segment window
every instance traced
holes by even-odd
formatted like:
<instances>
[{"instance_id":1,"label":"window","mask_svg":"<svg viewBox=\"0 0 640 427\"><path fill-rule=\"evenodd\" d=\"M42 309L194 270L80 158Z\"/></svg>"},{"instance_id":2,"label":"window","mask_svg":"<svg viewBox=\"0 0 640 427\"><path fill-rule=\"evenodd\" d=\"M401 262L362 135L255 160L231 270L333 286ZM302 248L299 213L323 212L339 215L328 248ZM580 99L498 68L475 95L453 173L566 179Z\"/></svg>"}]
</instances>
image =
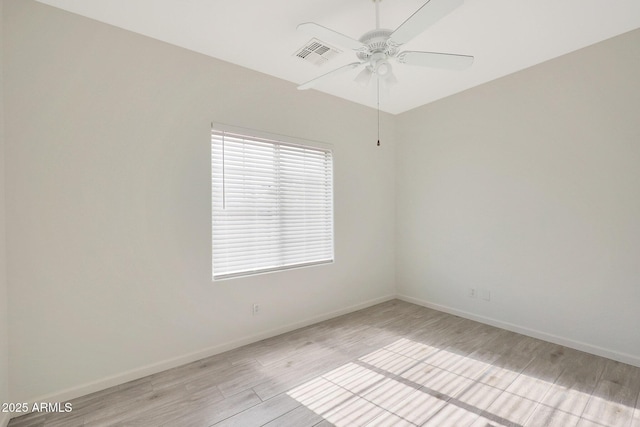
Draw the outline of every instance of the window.
<instances>
[{"instance_id":1,"label":"window","mask_svg":"<svg viewBox=\"0 0 640 427\"><path fill-rule=\"evenodd\" d=\"M330 149L245 135L233 132L212 129L212 251L214 280L331 262L333 261L333 212L332 153Z\"/></svg>"}]
</instances>

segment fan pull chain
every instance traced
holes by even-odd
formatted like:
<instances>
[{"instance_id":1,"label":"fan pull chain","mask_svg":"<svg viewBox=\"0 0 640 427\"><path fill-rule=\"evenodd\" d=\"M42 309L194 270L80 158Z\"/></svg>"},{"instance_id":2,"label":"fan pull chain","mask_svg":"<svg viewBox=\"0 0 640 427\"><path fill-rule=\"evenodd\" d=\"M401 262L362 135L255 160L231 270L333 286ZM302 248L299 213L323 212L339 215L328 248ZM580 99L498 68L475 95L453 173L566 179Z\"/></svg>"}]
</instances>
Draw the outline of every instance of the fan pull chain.
<instances>
[{"instance_id":1,"label":"fan pull chain","mask_svg":"<svg viewBox=\"0 0 640 427\"><path fill-rule=\"evenodd\" d=\"M376 76L377 90L377 131L378 135L377 146L380 146L380 81L379 77Z\"/></svg>"},{"instance_id":2,"label":"fan pull chain","mask_svg":"<svg viewBox=\"0 0 640 427\"><path fill-rule=\"evenodd\" d=\"M378 135L377 146L380 147L380 77L376 75L377 93L377 131ZM372 0L375 4L376 20L376 29L380 29L380 24L379 3L383 0Z\"/></svg>"}]
</instances>

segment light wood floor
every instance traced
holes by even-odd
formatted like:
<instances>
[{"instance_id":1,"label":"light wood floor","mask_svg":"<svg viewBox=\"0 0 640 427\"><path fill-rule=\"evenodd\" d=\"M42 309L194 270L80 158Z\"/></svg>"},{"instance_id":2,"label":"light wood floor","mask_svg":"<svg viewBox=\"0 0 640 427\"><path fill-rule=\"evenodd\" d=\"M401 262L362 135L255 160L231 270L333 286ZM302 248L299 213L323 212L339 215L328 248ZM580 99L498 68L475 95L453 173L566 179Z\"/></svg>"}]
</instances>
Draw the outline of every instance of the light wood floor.
<instances>
[{"instance_id":1,"label":"light wood floor","mask_svg":"<svg viewBox=\"0 0 640 427\"><path fill-rule=\"evenodd\" d=\"M210 358L73 400L73 412L66 414L32 414L11 420L10 427L41 426L268 426L272 427L339 426L474 426L581 426L640 427L640 369L624 364L400 301L395 300L230 351Z\"/></svg>"}]
</instances>

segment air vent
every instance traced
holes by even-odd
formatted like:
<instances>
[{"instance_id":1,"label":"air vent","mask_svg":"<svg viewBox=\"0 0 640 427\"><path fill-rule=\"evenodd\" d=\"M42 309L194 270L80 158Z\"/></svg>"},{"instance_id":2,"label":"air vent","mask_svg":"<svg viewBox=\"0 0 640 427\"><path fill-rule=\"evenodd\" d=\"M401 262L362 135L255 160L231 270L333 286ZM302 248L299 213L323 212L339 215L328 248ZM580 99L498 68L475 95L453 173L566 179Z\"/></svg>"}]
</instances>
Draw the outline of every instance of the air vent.
<instances>
[{"instance_id":1,"label":"air vent","mask_svg":"<svg viewBox=\"0 0 640 427\"><path fill-rule=\"evenodd\" d=\"M304 60L312 63L318 66L321 66L342 52L334 48L329 46L314 38L310 40L307 44L297 51L294 55Z\"/></svg>"}]
</instances>

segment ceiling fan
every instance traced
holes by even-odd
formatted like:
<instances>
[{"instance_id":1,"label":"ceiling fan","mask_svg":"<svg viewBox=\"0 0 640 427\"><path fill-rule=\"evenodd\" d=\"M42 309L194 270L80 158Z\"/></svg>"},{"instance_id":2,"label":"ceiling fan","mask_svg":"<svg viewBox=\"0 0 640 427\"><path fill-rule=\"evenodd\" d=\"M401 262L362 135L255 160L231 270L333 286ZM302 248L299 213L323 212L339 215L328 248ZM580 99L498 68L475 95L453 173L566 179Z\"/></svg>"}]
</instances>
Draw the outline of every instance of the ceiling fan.
<instances>
[{"instance_id":1,"label":"ceiling fan","mask_svg":"<svg viewBox=\"0 0 640 427\"><path fill-rule=\"evenodd\" d=\"M333 30L312 22L305 23L298 25L297 29L328 43L354 50L359 61L345 65L300 85L297 89L302 90L311 88L331 76L353 69L364 67L354 80L365 86L374 75L380 80L388 84L396 83L389 60L393 60L399 63L410 65L462 70L470 67L474 60L473 56L444 53L413 51L400 51L399 47L405 44L424 31L430 26L456 8L463 4L464 0L429 0L394 31L379 28L379 0L373 0L376 7L376 28L364 34L357 40Z\"/></svg>"}]
</instances>

